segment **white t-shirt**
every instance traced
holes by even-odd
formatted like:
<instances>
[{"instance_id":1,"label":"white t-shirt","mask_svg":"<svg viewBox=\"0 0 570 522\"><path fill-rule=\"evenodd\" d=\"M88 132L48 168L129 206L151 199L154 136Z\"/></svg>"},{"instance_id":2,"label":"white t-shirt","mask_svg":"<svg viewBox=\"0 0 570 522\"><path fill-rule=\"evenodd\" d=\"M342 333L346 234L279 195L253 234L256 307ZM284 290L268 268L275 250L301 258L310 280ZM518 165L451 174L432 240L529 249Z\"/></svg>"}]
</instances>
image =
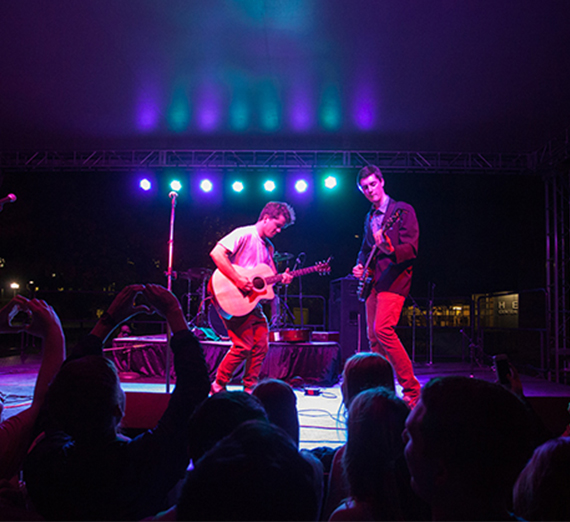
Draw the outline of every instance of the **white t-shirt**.
<instances>
[{"instance_id":1,"label":"white t-shirt","mask_svg":"<svg viewBox=\"0 0 570 522\"><path fill-rule=\"evenodd\" d=\"M225 247L230 252L229 259L231 263L246 268L253 268L262 263L269 265L275 272L276 270L272 256L274 249L273 245L269 239L262 239L259 234L255 225L250 225L237 228L217 242Z\"/></svg>"}]
</instances>

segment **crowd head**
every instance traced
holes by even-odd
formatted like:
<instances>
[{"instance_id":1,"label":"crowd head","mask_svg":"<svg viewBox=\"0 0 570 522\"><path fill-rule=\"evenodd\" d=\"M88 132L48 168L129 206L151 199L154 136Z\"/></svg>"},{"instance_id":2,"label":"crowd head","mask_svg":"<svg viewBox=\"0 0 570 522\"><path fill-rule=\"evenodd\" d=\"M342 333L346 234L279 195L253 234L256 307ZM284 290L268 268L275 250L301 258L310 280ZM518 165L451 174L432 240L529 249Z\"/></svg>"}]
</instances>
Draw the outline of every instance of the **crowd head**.
<instances>
[{"instance_id":1,"label":"crowd head","mask_svg":"<svg viewBox=\"0 0 570 522\"><path fill-rule=\"evenodd\" d=\"M433 379L423 387L420 401L407 420L405 433L406 447L405 453L411 475L413 489L429 503L442 511L457 510L460 503L481 509L495 510L506 504L515 481L532 451L531 425L528 410L520 399L500 385L477 379L455 376Z\"/></svg>"},{"instance_id":2,"label":"crowd head","mask_svg":"<svg viewBox=\"0 0 570 522\"><path fill-rule=\"evenodd\" d=\"M277 426L264 421L247 421L219 442L202 457L188 474L177 507L177 520L316 520L319 507L313 481L313 468L301 455L288 435Z\"/></svg>"}]
</instances>

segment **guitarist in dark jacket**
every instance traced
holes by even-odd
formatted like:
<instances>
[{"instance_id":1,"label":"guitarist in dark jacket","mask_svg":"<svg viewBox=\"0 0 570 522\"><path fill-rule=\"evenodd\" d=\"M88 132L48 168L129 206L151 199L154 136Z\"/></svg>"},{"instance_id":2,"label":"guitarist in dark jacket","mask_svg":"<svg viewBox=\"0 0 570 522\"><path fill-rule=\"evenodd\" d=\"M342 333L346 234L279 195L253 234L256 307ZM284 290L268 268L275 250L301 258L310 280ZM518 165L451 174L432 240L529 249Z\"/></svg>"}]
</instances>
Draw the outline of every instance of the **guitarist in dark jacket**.
<instances>
[{"instance_id":1,"label":"guitarist in dark jacket","mask_svg":"<svg viewBox=\"0 0 570 522\"><path fill-rule=\"evenodd\" d=\"M399 320L405 299L410 290L412 275L412 265L418 251L419 229L415 211L411 205L391 199L384 191L384 180L380 169L375 166L366 166L359 171L357 178L358 187L367 199L372 203L372 207L366 217L362 245L352 274L360 280L359 297L366 300L367 328L371 351L384 355L392 363L398 382L402 386L404 399L412 409L420 396L420 385L414 374L411 361L396 333L395 328Z\"/></svg>"},{"instance_id":2,"label":"guitarist in dark jacket","mask_svg":"<svg viewBox=\"0 0 570 522\"><path fill-rule=\"evenodd\" d=\"M267 265L271 271L276 272L273 260L274 248L270 239L295 222L295 212L286 202L268 202L262 210L256 224L237 228L219 241L209 254L219 270L239 291L239 295L248 296L254 289L252 280L235 267L250 269L260 265ZM257 383L262 364L269 347L267 319L262 310L261 304L257 304L253 310L245 315L231 316L224 314L223 307L219 307L232 344L230 349L218 367L215 380L210 390L214 393L224 390L241 363L245 360L245 370L243 381L245 391L250 392ZM288 285L293 277L286 271L282 276L282 282Z\"/></svg>"}]
</instances>

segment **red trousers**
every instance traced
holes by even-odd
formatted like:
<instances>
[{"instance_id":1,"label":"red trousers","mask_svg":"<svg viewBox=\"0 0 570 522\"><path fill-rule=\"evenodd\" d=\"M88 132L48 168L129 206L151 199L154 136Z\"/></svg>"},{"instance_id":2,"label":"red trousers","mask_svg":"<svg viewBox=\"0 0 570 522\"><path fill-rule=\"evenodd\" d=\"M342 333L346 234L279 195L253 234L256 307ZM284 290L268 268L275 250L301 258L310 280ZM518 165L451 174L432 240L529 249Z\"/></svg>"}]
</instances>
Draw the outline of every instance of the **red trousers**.
<instances>
[{"instance_id":1,"label":"red trousers","mask_svg":"<svg viewBox=\"0 0 570 522\"><path fill-rule=\"evenodd\" d=\"M371 351L379 353L387 358L392 365L398 382L402 387L405 400L412 408L420 397L420 384L414 374L412 363L405 349L397 335L395 329L400 317L405 298L401 295L389 292L377 292L373 290L366 302L367 322L367 332Z\"/></svg>"},{"instance_id":2,"label":"red trousers","mask_svg":"<svg viewBox=\"0 0 570 522\"><path fill-rule=\"evenodd\" d=\"M245 371L243 379L244 388L249 391L257 384L262 365L268 350L268 321L259 305L249 314L242 317L234 317L224 320L232 345L217 369L216 382L225 387L231 380L234 373L245 360Z\"/></svg>"}]
</instances>

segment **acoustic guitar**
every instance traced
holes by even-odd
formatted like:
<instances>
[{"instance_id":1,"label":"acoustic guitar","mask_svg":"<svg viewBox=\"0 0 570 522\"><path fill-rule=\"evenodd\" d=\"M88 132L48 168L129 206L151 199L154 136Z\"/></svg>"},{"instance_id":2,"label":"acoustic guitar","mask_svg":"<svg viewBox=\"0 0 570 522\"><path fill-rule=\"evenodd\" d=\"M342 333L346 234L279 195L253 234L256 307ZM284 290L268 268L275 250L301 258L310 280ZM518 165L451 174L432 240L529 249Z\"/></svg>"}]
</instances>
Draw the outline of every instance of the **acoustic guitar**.
<instances>
[{"instance_id":1,"label":"acoustic guitar","mask_svg":"<svg viewBox=\"0 0 570 522\"><path fill-rule=\"evenodd\" d=\"M234 267L238 274L243 275L253 282L253 290L247 293L238 288L233 282L218 269L214 271L210 283L210 288L224 317L228 318L232 316L243 316L252 311L260 300L265 299L270 300L274 298L273 285L282 281L282 274L275 274L270 266L263 264L253 268L246 268L236 265ZM289 272L291 276L296 277L315 272L321 275L327 274L331 272L330 257L327 261L321 262L313 266L300 269Z\"/></svg>"}]
</instances>

